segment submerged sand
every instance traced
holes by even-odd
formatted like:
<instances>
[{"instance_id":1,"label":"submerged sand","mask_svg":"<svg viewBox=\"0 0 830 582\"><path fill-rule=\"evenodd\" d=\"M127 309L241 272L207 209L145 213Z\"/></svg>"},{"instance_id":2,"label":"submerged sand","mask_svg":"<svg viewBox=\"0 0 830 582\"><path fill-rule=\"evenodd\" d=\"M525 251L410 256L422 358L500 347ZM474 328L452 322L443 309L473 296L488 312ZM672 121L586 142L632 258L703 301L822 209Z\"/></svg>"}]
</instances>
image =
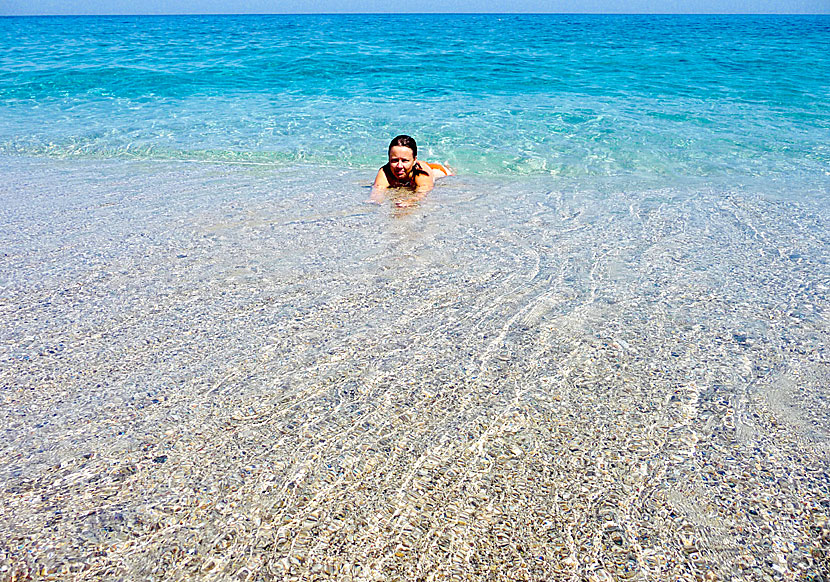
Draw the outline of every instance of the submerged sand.
<instances>
[{"instance_id":1,"label":"submerged sand","mask_svg":"<svg viewBox=\"0 0 830 582\"><path fill-rule=\"evenodd\" d=\"M0 427L0 579L361 580L821 580L830 573L828 289L830 285L828 206L724 189L603 187L584 192L530 179L520 185L458 177L445 182L420 207L367 206L364 176L355 171L311 180L306 172L199 165L16 161L4 171L0 330Z\"/></svg>"}]
</instances>

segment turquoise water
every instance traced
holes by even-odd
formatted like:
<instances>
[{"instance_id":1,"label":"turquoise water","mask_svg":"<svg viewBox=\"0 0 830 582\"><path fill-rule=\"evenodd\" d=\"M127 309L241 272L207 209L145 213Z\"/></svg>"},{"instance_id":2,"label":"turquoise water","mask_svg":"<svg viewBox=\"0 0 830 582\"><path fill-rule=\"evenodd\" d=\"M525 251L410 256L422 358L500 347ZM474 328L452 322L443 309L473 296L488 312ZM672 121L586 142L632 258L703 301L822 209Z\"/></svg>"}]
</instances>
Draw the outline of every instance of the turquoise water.
<instances>
[{"instance_id":1,"label":"turquoise water","mask_svg":"<svg viewBox=\"0 0 830 582\"><path fill-rule=\"evenodd\" d=\"M4 18L0 28L0 579L93 580L389 580L560 581L827 580L830 575L830 151L830 17L716 16L363 16ZM404 131L416 136L428 161L448 161L459 171L418 202L398 190L381 204L369 204L370 184L391 137Z\"/></svg>"},{"instance_id":2,"label":"turquoise water","mask_svg":"<svg viewBox=\"0 0 830 582\"><path fill-rule=\"evenodd\" d=\"M566 177L611 176L826 176L829 170L830 18L825 16L345 15L337 16L232 16L7 18L0 20L0 153L57 157L245 161L279 165L304 163L368 169L380 165L387 140L401 132L414 134L427 157L450 162L467 174L553 175Z\"/></svg>"}]
</instances>

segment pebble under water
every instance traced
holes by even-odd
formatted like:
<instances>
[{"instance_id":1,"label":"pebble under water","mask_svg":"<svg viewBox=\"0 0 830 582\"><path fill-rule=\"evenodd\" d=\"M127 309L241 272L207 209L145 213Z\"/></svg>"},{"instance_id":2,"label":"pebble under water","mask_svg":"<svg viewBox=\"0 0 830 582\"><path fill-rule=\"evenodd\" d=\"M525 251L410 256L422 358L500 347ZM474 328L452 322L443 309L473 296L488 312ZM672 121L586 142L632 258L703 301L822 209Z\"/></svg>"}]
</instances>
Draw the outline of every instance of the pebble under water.
<instances>
[{"instance_id":1,"label":"pebble under water","mask_svg":"<svg viewBox=\"0 0 830 582\"><path fill-rule=\"evenodd\" d=\"M0 579L375 580L824 580L830 572L828 289L830 241L826 190L799 199L708 184L658 187L597 180L588 188L542 178L455 177L444 180L420 205L369 204L366 172L146 161L42 160L5 158L0 194L0 363Z\"/></svg>"}]
</instances>

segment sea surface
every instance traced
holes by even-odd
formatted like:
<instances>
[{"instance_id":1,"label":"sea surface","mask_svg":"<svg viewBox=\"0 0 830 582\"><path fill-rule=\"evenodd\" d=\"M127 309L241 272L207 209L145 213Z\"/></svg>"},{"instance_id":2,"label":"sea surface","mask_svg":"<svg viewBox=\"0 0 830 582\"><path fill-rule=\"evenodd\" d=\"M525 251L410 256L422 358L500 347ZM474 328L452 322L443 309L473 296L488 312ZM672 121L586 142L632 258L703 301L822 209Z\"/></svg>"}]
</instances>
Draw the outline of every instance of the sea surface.
<instances>
[{"instance_id":1,"label":"sea surface","mask_svg":"<svg viewBox=\"0 0 830 582\"><path fill-rule=\"evenodd\" d=\"M325 15L0 18L0 579L375 580L828 580L830 572L830 16L801 16L489 15ZM369 204L370 186L391 138L404 132L417 138L420 158L455 168L423 201L396 190L381 204Z\"/></svg>"}]
</instances>

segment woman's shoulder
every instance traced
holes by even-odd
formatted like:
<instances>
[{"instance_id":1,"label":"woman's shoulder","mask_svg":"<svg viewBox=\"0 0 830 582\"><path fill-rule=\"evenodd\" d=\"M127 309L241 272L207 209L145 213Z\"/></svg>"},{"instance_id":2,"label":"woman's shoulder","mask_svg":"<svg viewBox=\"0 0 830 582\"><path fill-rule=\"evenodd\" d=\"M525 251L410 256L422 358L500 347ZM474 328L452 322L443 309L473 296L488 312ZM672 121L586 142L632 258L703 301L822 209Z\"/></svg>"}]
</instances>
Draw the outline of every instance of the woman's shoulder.
<instances>
[{"instance_id":1,"label":"woman's shoulder","mask_svg":"<svg viewBox=\"0 0 830 582\"><path fill-rule=\"evenodd\" d=\"M374 183L374 187L379 187L384 188L389 187L392 177L387 164L379 168Z\"/></svg>"}]
</instances>

